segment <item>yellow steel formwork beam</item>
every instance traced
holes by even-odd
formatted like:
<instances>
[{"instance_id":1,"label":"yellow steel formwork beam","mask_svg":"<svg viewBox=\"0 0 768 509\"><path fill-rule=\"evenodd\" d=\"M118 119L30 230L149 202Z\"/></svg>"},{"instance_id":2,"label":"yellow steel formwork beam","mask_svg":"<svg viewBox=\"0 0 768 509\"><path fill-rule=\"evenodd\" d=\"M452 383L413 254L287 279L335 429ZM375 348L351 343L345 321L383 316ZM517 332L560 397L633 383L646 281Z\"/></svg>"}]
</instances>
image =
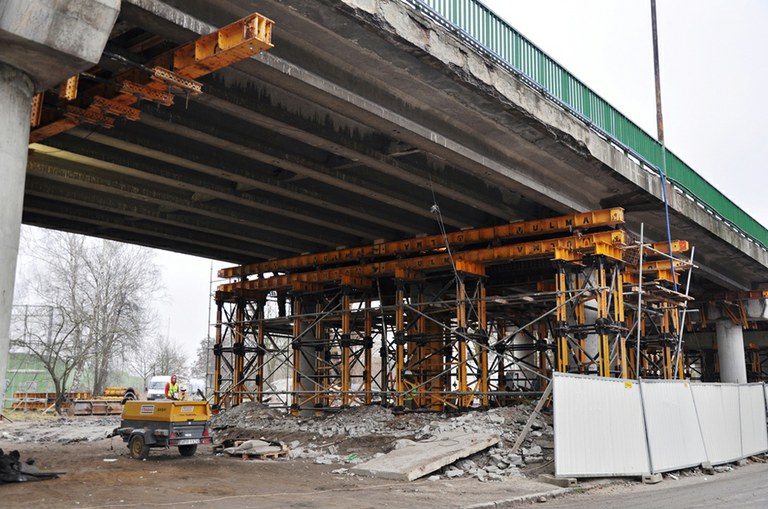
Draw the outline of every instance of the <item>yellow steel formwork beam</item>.
<instances>
[{"instance_id":1,"label":"yellow steel formwork beam","mask_svg":"<svg viewBox=\"0 0 768 509\"><path fill-rule=\"evenodd\" d=\"M60 86L59 93L59 97L67 101L71 101L76 99L77 95L79 79L79 75L74 75L69 78L63 82Z\"/></svg>"},{"instance_id":2,"label":"yellow steel formwork beam","mask_svg":"<svg viewBox=\"0 0 768 509\"><path fill-rule=\"evenodd\" d=\"M457 331L456 337L457 359L456 373L457 381L457 388L460 394L457 399L457 406L462 409L469 407L471 397L467 394L469 390L467 376L467 346L466 342L467 322L467 303L466 286L463 278L457 278L456 283L456 294L457 302L456 309Z\"/></svg>"},{"instance_id":3,"label":"yellow steel formwork beam","mask_svg":"<svg viewBox=\"0 0 768 509\"><path fill-rule=\"evenodd\" d=\"M272 21L258 14L251 15L176 49L172 53L173 68L171 70L183 77L191 79L196 79L233 64L239 61L272 48Z\"/></svg>"},{"instance_id":4,"label":"yellow steel formwork beam","mask_svg":"<svg viewBox=\"0 0 768 509\"><path fill-rule=\"evenodd\" d=\"M480 358L479 363L479 370L480 374L477 386L477 390L481 395L480 407L485 408L489 407L489 369L487 341L480 347L478 354ZM484 281L479 281L479 294L477 304L477 310L478 326L482 335L487 339L487 326L486 289Z\"/></svg>"},{"instance_id":5,"label":"yellow steel formwork beam","mask_svg":"<svg viewBox=\"0 0 768 509\"><path fill-rule=\"evenodd\" d=\"M671 264L669 260L659 260L644 262L642 268L643 273L669 271L671 267ZM680 271L690 267L690 264L684 261L678 260L673 261L675 271ZM638 268L634 266L629 268L630 272L634 273L638 272Z\"/></svg>"},{"instance_id":6,"label":"yellow steel formwork beam","mask_svg":"<svg viewBox=\"0 0 768 509\"><path fill-rule=\"evenodd\" d=\"M605 260L601 257L596 260L596 271L598 291L597 292L597 316L598 320L604 320L608 318L608 295L609 291L606 273ZM599 347L598 345L599 358L598 365L600 377L610 377L610 353L608 335L603 332L598 335Z\"/></svg>"},{"instance_id":7,"label":"yellow steel formwork beam","mask_svg":"<svg viewBox=\"0 0 768 509\"><path fill-rule=\"evenodd\" d=\"M237 302L234 327L233 348L234 360L232 385L233 391L233 405L238 405L242 402L243 392L245 391L244 380L244 356L245 332L244 328L245 308L245 304L242 300Z\"/></svg>"},{"instance_id":8,"label":"yellow steel formwork beam","mask_svg":"<svg viewBox=\"0 0 768 509\"><path fill-rule=\"evenodd\" d=\"M41 122L43 105L43 93L37 93L32 97L31 114L30 123L33 128L38 126Z\"/></svg>"},{"instance_id":9,"label":"yellow steel formwork beam","mask_svg":"<svg viewBox=\"0 0 768 509\"><path fill-rule=\"evenodd\" d=\"M372 404L372 379L373 375L372 370L372 351L373 313L371 307L371 299L367 298L365 302L364 329L364 337L367 344L366 344L364 352L364 366L365 374L364 378L365 404Z\"/></svg>"},{"instance_id":10,"label":"yellow steel formwork beam","mask_svg":"<svg viewBox=\"0 0 768 509\"><path fill-rule=\"evenodd\" d=\"M395 368L395 393L396 391L395 404L396 408L403 408L405 387L404 379L405 363L405 353L404 344L405 330L404 315L405 311L404 306L405 294L403 284L398 282L395 294L395 336L396 349Z\"/></svg>"},{"instance_id":11,"label":"yellow steel formwork beam","mask_svg":"<svg viewBox=\"0 0 768 509\"><path fill-rule=\"evenodd\" d=\"M301 408L301 394L303 391L303 382L300 371L301 361L301 348L293 348L292 362L293 360L292 386L293 390L292 397L291 411L293 415L299 415ZM301 323L302 303L301 298L294 296L291 307L292 312L295 317L293 321L293 338L295 340L301 336Z\"/></svg>"},{"instance_id":12,"label":"yellow steel formwork beam","mask_svg":"<svg viewBox=\"0 0 768 509\"><path fill-rule=\"evenodd\" d=\"M624 223L624 210L620 208L613 208L584 213L557 217L549 219L518 222L499 226L454 232L446 235L435 235L332 251L220 269L217 276L224 278L230 278L262 273L287 272L293 270L319 267L374 258L432 251L445 248L446 242L453 247L499 239L523 238L582 229L613 226Z\"/></svg>"},{"instance_id":13,"label":"yellow steel formwork beam","mask_svg":"<svg viewBox=\"0 0 768 509\"><path fill-rule=\"evenodd\" d=\"M567 309L566 305L567 299L567 289L565 267L560 263L556 275L556 317L558 326L564 326L567 322ZM569 356L568 353L568 338L562 331L557 334L556 361L556 370L560 372L567 372Z\"/></svg>"},{"instance_id":14,"label":"yellow steel formwork beam","mask_svg":"<svg viewBox=\"0 0 768 509\"><path fill-rule=\"evenodd\" d=\"M341 353L342 357L341 376L342 406L349 407L351 400L351 350L350 346L351 334L351 300L348 291L344 291L341 298L342 304L342 319L341 342Z\"/></svg>"},{"instance_id":15,"label":"yellow steel formwork beam","mask_svg":"<svg viewBox=\"0 0 768 509\"><path fill-rule=\"evenodd\" d=\"M665 255L669 255L670 245L667 241L663 242L658 242L646 246L652 249L645 249L646 252L644 256L659 256L659 253L654 253L654 251L659 251ZM674 240L671 242L672 250L672 254L679 254L690 250L690 245L688 241L684 240Z\"/></svg>"},{"instance_id":16,"label":"yellow steel formwork beam","mask_svg":"<svg viewBox=\"0 0 768 509\"><path fill-rule=\"evenodd\" d=\"M169 88L180 88L187 91L193 90L200 85L193 80L274 47L271 42L273 22L260 14L254 13L185 45L158 56L144 64L144 68L153 69L152 75L133 69L113 78L121 88L113 98L100 96L106 88L102 85L93 86L89 95L93 100L84 111L102 111L95 104L95 100L112 101L126 107L141 100L151 100L167 105L172 104L172 96L168 95ZM90 118L85 112L78 115L71 113L69 117L61 118L33 130L30 134L30 142L37 142L73 128ZM119 114L134 121L138 118L137 110L130 108L131 116ZM153 78L146 84L136 84L137 73L141 82L143 78ZM63 86L67 90L72 89L71 78ZM109 122L101 122L106 127L112 127Z\"/></svg>"},{"instance_id":17,"label":"yellow steel formwork beam","mask_svg":"<svg viewBox=\"0 0 768 509\"><path fill-rule=\"evenodd\" d=\"M619 230L592 234L516 244L454 253L452 257L447 253L367 264L308 272L223 284L218 287L218 291L229 292L239 289L266 290L282 288L290 288L295 282L322 283L338 281L345 275L364 277L380 277L394 274L397 269L405 269L423 271L443 269L451 266L454 261L463 260L483 264L501 263L521 259L544 258L551 256L557 248L578 251L592 251L598 243L622 245L625 241L625 233Z\"/></svg>"},{"instance_id":18,"label":"yellow steel formwork beam","mask_svg":"<svg viewBox=\"0 0 768 509\"><path fill-rule=\"evenodd\" d=\"M222 324L223 302L217 299L216 323L215 328L214 359L214 373L213 388L215 399L214 401L217 407L221 408L223 402L221 394L221 384L222 360L220 351L222 346Z\"/></svg>"}]
</instances>

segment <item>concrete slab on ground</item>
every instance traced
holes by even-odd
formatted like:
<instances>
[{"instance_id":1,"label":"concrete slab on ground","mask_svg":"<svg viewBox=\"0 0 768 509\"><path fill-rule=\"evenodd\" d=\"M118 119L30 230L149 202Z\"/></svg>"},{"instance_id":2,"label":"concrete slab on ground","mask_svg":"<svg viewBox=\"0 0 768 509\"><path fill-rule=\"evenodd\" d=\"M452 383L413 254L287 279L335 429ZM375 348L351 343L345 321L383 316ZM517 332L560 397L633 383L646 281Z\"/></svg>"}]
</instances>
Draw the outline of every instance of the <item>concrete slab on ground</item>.
<instances>
[{"instance_id":1,"label":"concrete slab on ground","mask_svg":"<svg viewBox=\"0 0 768 509\"><path fill-rule=\"evenodd\" d=\"M355 474L372 476L387 479L412 481L452 463L457 460L488 448L498 443L500 439L497 435L475 433L453 432L439 435L427 440L414 443L401 449L395 450L385 455L362 464L351 470Z\"/></svg>"}]
</instances>

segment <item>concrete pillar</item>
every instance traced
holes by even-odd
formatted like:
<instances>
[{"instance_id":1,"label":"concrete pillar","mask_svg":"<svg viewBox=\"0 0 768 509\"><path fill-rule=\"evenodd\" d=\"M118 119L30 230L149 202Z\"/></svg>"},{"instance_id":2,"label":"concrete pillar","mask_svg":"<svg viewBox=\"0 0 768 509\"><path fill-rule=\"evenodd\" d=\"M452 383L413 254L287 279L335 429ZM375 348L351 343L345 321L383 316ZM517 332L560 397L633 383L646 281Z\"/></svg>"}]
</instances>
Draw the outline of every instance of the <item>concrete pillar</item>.
<instances>
[{"instance_id":1,"label":"concrete pillar","mask_svg":"<svg viewBox=\"0 0 768 509\"><path fill-rule=\"evenodd\" d=\"M594 358L598 356L599 352L599 334L588 334L585 343L585 350L588 355ZM597 308L597 300L586 301L584 311L585 323L590 324L596 323L598 315ZM591 375L599 374L599 366L596 364L591 364L588 368L587 372Z\"/></svg>"},{"instance_id":2,"label":"concrete pillar","mask_svg":"<svg viewBox=\"0 0 768 509\"><path fill-rule=\"evenodd\" d=\"M22 210L30 124L31 99L33 92L40 92L97 63L120 10L120 0L37 0L33 2L18 0L0 2L0 97L0 223L0 410L4 401L6 372L9 346L9 329Z\"/></svg>"},{"instance_id":3,"label":"concrete pillar","mask_svg":"<svg viewBox=\"0 0 768 509\"><path fill-rule=\"evenodd\" d=\"M730 320L718 320L716 323L716 330L721 382L728 383L747 383L747 379L743 333L741 325L735 324Z\"/></svg>"},{"instance_id":4,"label":"concrete pillar","mask_svg":"<svg viewBox=\"0 0 768 509\"><path fill-rule=\"evenodd\" d=\"M14 284L19 241L27 159L27 147L29 138L31 99L34 89L33 81L28 75L0 61L0 132L0 174L3 183L0 187L0 397L4 403L6 383L6 373L10 338L9 331L14 289Z\"/></svg>"}]
</instances>

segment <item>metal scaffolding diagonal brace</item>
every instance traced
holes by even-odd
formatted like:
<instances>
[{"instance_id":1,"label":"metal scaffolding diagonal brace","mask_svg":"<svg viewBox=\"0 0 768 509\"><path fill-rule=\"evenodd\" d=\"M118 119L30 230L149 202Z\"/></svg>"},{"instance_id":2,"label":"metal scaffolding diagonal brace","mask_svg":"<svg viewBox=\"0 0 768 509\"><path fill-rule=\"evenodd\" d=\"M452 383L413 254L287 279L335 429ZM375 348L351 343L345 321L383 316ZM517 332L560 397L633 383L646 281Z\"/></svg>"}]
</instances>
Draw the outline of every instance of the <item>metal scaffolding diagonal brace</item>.
<instances>
[{"instance_id":1,"label":"metal scaffolding diagonal brace","mask_svg":"<svg viewBox=\"0 0 768 509\"><path fill-rule=\"evenodd\" d=\"M533 411L530 415L523 429L517 438L511 450L512 454L516 454L525 439L530 431L534 421L539 414L545 403L552 393L553 384L549 384L539 400Z\"/></svg>"}]
</instances>

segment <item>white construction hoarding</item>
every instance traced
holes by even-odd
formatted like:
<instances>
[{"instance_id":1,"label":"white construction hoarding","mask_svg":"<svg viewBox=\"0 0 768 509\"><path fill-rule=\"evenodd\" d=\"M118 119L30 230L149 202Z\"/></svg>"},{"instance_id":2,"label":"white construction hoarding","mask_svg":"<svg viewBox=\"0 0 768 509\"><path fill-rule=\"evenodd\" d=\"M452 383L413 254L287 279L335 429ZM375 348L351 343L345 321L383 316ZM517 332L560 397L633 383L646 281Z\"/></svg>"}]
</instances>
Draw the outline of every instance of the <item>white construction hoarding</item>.
<instances>
[{"instance_id":1,"label":"white construction hoarding","mask_svg":"<svg viewBox=\"0 0 768 509\"><path fill-rule=\"evenodd\" d=\"M692 384L695 405L708 460L713 465L736 461L742 457L739 394L739 385L723 384Z\"/></svg>"},{"instance_id":2,"label":"white construction hoarding","mask_svg":"<svg viewBox=\"0 0 768 509\"><path fill-rule=\"evenodd\" d=\"M700 465L707 460L705 448L698 425L698 421L691 391L691 384L686 381L641 381L640 386L643 397L644 414L648 433L648 443L651 473L663 472Z\"/></svg>"},{"instance_id":3,"label":"white construction hoarding","mask_svg":"<svg viewBox=\"0 0 768 509\"><path fill-rule=\"evenodd\" d=\"M555 474L560 477L636 476L688 468L707 462L714 465L731 462L768 451L768 429L766 425L766 387L762 384L742 384L691 383L687 381L638 381L556 373L553 378L555 458Z\"/></svg>"},{"instance_id":4,"label":"white construction hoarding","mask_svg":"<svg viewBox=\"0 0 768 509\"><path fill-rule=\"evenodd\" d=\"M640 389L637 381L562 374L556 373L553 379L555 459L556 475L562 477L638 476L650 472L642 412Z\"/></svg>"},{"instance_id":5,"label":"white construction hoarding","mask_svg":"<svg viewBox=\"0 0 768 509\"><path fill-rule=\"evenodd\" d=\"M765 452L768 448L768 428L766 428L766 410L763 384L739 385L739 397L741 421L741 427L742 457L746 457Z\"/></svg>"}]
</instances>

